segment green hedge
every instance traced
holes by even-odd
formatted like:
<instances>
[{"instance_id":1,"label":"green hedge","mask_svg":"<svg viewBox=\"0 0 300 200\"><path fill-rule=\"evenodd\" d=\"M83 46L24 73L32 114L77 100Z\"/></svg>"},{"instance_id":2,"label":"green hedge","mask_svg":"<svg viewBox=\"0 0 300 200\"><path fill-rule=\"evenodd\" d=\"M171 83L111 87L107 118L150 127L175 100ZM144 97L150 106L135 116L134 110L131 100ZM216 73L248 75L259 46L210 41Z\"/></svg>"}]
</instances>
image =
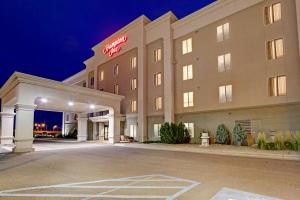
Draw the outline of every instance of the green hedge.
<instances>
[{"instance_id":1,"label":"green hedge","mask_svg":"<svg viewBox=\"0 0 300 200\"><path fill-rule=\"evenodd\" d=\"M183 123L180 122L179 124L171 123L167 123L163 124L160 130L160 134L161 140L162 143L173 144L178 144L189 143L190 139L190 136L187 129L186 128Z\"/></svg>"}]
</instances>

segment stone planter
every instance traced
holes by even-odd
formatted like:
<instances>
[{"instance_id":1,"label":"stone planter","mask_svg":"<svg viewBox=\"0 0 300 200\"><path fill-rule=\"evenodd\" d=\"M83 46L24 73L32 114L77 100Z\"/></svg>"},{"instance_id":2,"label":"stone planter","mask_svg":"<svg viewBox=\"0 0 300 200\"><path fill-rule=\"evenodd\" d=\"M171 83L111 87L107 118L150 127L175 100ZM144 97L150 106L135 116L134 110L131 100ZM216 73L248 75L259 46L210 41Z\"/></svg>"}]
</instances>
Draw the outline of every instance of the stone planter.
<instances>
[{"instance_id":1,"label":"stone planter","mask_svg":"<svg viewBox=\"0 0 300 200\"><path fill-rule=\"evenodd\" d=\"M202 143L201 141L201 145L206 147L209 146L209 140L210 136L209 138L208 133L202 133L201 137Z\"/></svg>"}]
</instances>

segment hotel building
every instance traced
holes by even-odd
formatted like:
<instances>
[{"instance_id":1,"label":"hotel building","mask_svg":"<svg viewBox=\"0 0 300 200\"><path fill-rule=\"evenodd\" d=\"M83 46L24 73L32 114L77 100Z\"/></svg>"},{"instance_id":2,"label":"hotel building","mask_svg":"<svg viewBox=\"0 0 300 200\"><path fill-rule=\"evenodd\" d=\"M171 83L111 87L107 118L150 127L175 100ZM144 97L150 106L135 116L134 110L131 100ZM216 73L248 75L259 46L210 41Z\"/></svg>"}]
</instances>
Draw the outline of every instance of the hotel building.
<instances>
[{"instance_id":1,"label":"hotel building","mask_svg":"<svg viewBox=\"0 0 300 200\"><path fill-rule=\"evenodd\" d=\"M192 142L196 142L203 130L215 133L217 126L223 122L231 131L236 123L242 123L250 134L260 131L270 132L278 130L300 130L300 62L299 58L300 34L300 2L296 0L220 0L179 20L171 11L152 21L143 15L110 36L92 48L94 55L84 62L85 69L63 81L64 87L73 86L82 91L82 95L92 95L94 93L120 101L119 120L112 125L119 126L117 135L126 135L134 137L138 141L155 140L159 139L159 128L165 122L183 122L188 128L192 137ZM94 111L85 113L88 123L82 126L82 117L78 113L64 110L63 129L65 134L78 126L79 132L87 129L87 139L109 139L110 121L111 112L106 108L97 107ZM120 139L115 137L113 143Z\"/></svg>"}]
</instances>

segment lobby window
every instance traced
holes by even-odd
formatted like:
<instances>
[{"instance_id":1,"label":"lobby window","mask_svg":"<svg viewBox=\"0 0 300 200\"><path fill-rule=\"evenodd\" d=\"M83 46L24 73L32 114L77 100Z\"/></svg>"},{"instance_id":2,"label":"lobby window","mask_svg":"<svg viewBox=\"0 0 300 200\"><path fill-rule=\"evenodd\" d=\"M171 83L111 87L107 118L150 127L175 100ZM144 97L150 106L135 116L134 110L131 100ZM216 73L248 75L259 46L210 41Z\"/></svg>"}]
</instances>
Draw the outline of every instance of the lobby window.
<instances>
[{"instance_id":1,"label":"lobby window","mask_svg":"<svg viewBox=\"0 0 300 200\"><path fill-rule=\"evenodd\" d=\"M280 20L281 20L282 15L281 12L281 3L275 3L277 4L273 4L267 7L265 7L265 20L266 24L272 24Z\"/></svg>"},{"instance_id":2,"label":"lobby window","mask_svg":"<svg viewBox=\"0 0 300 200\"><path fill-rule=\"evenodd\" d=\"M217 27L217 41L220 42L224 40L229 39L229 23L226 23Z\"/></svg>"},{"instance_id":3,"label":"lobby window","mask_svg":"<svg viewBox=\"0 0 300 200\"><path fill-rule=\"evenodd\" d=\"M136 138L137 126L138 125L129 125L130 133L130 137Z\"/></svg>"},{"instance_id":4,"label":"lobby window","mask_svg":"<svg viewBox=\"0 0 300 200\"><path fill-rule=\"evenodd\" d=\"M185 65L187 66L183 66L183 80L188 80L193 79L193 65Z\"/></svg>"},{"instance_id":5,"label":"lobby window","mask_svg":"<svg viewBox=\"0 0 300 200\"><path fill-rule=\"evenodd\" d=\"M131 101L131 112L136 112L137 108L136 110L137 107L137 103L136 100L132 100L134 101Z\"/></svg>"},{"instance_id":6,"label":"lobby window","mask_svg":"<svg viewBox=\"0 0 300 200\"><path fill-rule=\"evenodd\" d=\"M119 94L119 86L120 85L116 84L114 86L114 92L115 94Z\"/></svg>"},{"instance_id":7,"label":"lobby window","mask_svg":"<svg viewBox=\"0 0 300 200\"><path fill-rule=\"evenodd\" d=\"M103 81L104 79L104 71L101 71L100 74L100 81Z\"/></svg>"},{"instance_id":8,"label":"lobby window","mask_svg":"<svg viewBox=\"0 0 300 200\"><path fill-rule=\"evenodd\" d=\"M231 102L232 100L232 85L223 85L225 86L220 86L219 89L219 102L222 103Z\"/></svg>"},{"instance_id":9,"label":"lobby window","mask_svg":"<svg viewBox=\"0 0 300 200\"><path fill-rule=\"evenodd\" d=\"M161 73L158 73L154 74L154 85L157 86L161 85Z\"/></svg>"},{"instance_id":10,"label":"lobby window","mask_svg":"<svg viewBox=\"0 0 300 200\"><path fill-rule=\"evenodd\" d=\"M154 61L157 62L161 60L161 48L154 50Z\"/></svg>"},{"instance_id":11,"label":"lobby window","mask_svg":"<svg viewBox=\"0 0 300 200\"><path fill-rule=\"evenodd\" d=\"M186 107L190 107L194 106L193 97L193 92L187 92L183 94L183 106Z\"/></svg>"},{"instance_id":12,"label":"lobby window","mask_svg":"<svg viewBox=\"0 0 300 200\"><path fill-rule=\"evenodd\" d=\"M137 57L132 57L130 61L131 63L131 69L135 69L137 65Z\"/></svg>"},{"instance_id":13,"label":"lobby window","mask_svg":"<svg viewBox=\"0 0 300 200\"><path fill-rule=\"evenodd\" d=\"M155 110L161 110L162 108L162 97L156 97L154 101L155 106Z\"/></svg>"},{"instance_id":14,"label":"lobby window","mask_svg":"<svg viewBox=\"0 0 300 200\"><path fill-rule=\"evenodd\" d=\"M184 123L184 124L188 131L192 139L193 137L194 139L194 123Z\"/></svg>"},{"instance_id":15,"label":"lobby window","mask_svg":"<svg viewBox=\"0 0 300 200\"><path fill-rule=\"evenodd\" d=\"M224 72L228 70L230 70L231 66L231 54L229 53L226 54L218 56L218 72Z\"/></svg>"},{"instance_id":16,"label":"lobby window","mask_svg":"<svg viewBox=\"0 0 300 200\"><path fill-rule=\"evenodd\" d=\"M268 59L277 59L281 57L283 57L284 53L283 46L283 40L281 37L280 39L276 39L271 41L268 41L267 44Z\"/></svg>"},{"instance_id":17,"label":"lobby window","mask_svg":"<svg viewBox=\"0 0 300 200\"><path fill-rule=\"evenodd\" d=\"M160 136L160 134L161 124L154 124L154 136L155 138L159 138Z\"/></svg>"},{"instance_id":18,"label":"lobby window","mask_svg":"<svg viewBox=\"0 0 300 200\"><path fill-rule=\"evenodd\" d=\"M114 64L113 71L114 76L117 76L119 73L119 66L117 63L115 66Z\"/></svg>"},{"instance_id":19,"label":"lobby window","mask_svg":"<svg viewBox=\"0 0 300 200\"><path fill-rule=\"evenodd\" d=\"M182 42L182 53L183 55L188 53L192 52L192 38L188 38L190 39L184 40Z\"/></svg>"},{"instance_id":20,"label":"lobby window","mask_svg":"<svg viewBox=\"0 0 300 200\"><path fill-rule=\"evenodd\" d=\"M285 96L286 94L286 76L279 76L275 77L271 77L269 80L269 92L270 96Z\"/></svg>"},{"instance_id":21,"label":"lobby window","mask_svg":"<svg viewBox=\"0 0 300 200\"><path fill-rule=\"evenodd\" d=\"M135 79L131 79L131 90L135 90L137 87L137 79L133 78Z\"/></svg>"}]
</instances>

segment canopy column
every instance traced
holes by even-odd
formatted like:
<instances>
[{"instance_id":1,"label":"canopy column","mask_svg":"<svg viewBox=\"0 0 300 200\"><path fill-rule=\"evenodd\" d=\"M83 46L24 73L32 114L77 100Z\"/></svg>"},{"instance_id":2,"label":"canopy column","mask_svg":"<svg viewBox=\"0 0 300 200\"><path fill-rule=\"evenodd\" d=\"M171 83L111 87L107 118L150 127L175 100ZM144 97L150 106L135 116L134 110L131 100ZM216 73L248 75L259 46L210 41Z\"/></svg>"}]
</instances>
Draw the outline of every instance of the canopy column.
<instances>
[{"instance_id":1,"label":"canopy column","mask_svg":"<svg viewBox=\"0 0 300 200\"><path fill-rule=\"evenodd\" d=\"M88 129L87 131L88 125L87 127L88 119L86 116L78 116L78 131L77 140L80 141L87 141L88 135L87 133Z\"/></svg>"},{"instance_id":2,"label":"canopy column","mask_svg":"<svg viewBox=\"0 0 300 200\"><path fill-rule=\"evenodd\" d=\"M119 114L109 114L109 126L108 135L109 143L113 144L116 143L120 142L120 129L121 115Z\"/></svg>"},{"instance_id":3,"label":"canopy column","mask_svg":"<svg viewBox=\"0 0 300 200\"><path fill-rule=\"evenodd\" d=\"M13 145L13 141L14 121L15 112L14 114L14 108L3 108L1 114L0 112L1 120L1 127L0 140L0 144L7 145Z\"/></svg>"}]
</instances>

